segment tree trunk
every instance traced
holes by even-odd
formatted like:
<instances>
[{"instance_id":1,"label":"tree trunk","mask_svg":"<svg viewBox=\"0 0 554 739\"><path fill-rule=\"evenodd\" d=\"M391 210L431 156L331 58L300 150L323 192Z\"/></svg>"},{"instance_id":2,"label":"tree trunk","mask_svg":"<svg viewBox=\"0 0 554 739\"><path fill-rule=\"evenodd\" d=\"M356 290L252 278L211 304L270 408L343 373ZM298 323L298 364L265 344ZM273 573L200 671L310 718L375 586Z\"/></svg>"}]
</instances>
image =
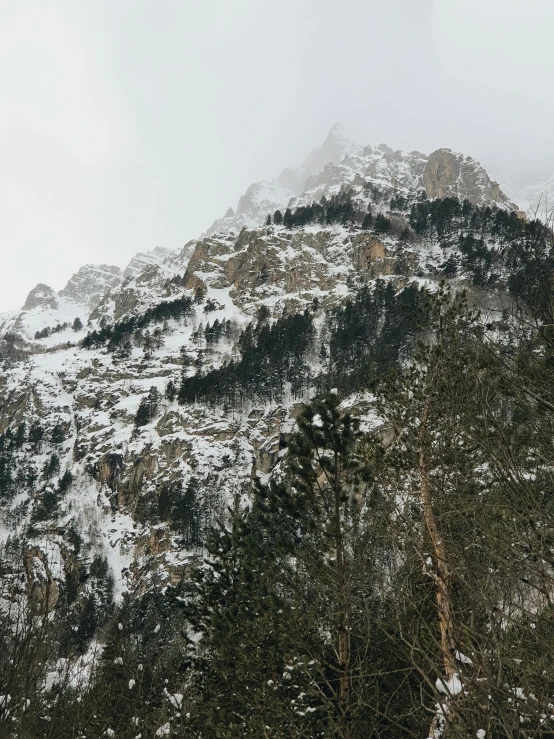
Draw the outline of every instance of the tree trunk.
<instances>
[{"instance_id":1,"label":"tree trunk","mask_svg":"<svg viewBox=\"0 0 554 739\"><path fill-rule=\"evenodd\" d=\"M350 631L350 612L349 579L348 567L344 550L343 531L341 516L341 484L339 470L340 459L335 454L335 466L336 474L334 488L334 499L336 534L337 598L339 679L338 700L341 719L341 739L351 739L350 685L350 658L351 654Z\"/></svg>"},{"instance_id":2,"label":"tree trunk","mask_svg":"<svg viewBox=\"0 0 554 739\"><path fill-rule=\"evenodd\" d=\"M419 437L419 455L418 466L420 486L420 495L423 507L424 522L433 548L433 563L435 567L434 579L436 590L437 613L439 622L441 653L443 665L445 682L451 680L456 670L455 656L453 607L450 594L451 580L451 573L448 565L446 549L437 524L436 518L433 511L428 469L427 443L427 424L429 412L429 400L427 400L422 419ZM429 737L433 739L437 736L440 721L438 713L432 721L429 731Z\"/></svg>"}]
</instances>

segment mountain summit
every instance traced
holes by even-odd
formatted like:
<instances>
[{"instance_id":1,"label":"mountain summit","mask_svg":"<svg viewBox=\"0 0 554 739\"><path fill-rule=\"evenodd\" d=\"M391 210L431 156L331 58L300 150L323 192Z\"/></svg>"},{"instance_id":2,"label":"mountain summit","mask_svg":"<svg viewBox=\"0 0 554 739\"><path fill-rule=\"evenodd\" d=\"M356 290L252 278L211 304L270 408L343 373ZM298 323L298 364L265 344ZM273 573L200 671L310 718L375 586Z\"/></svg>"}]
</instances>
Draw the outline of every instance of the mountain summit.
<instances>
[{"instance_id":1,"label":"mountain summit","mask_svg":"<svg viewBox=\"0 0 554 739\"><path fill-rule=\"evenodd\" d=\"M292 198L303 192L309 177L318 173L328 164L338 164L346 155L357 153L362 148L347 137L341 124L336 122L331 128L326 138L320 147L313 149L301 166L285 168L278 177L271 180L253 183L241 197L235 212L230 208L223 218L217 219L206 231L207 235L234 230L239 231L243 226L254 227L261 224L267 215L279 208L285 207Z\"/></svg>"},{"instance_id":2,"label":"mountain summit","mask_svg":"<svg viewBox=\"0 0 554 739\"><path fill-rule=\"evenodd\" d=\"M478 161L447 149L439 149L427 155L416 152L395 151L386 144L362 147L347 137L341 124L335 122L321 146L312 151L301 166L287 168L272 180L253 183L240 198L235 212L230 208L224 217L216 220L206 231L206 235L229 232L238 232L242 227L253 228L263 223L267 215L278 209L284 210L290 205L298 205L331 194L344 185L359 185L363 182L370 182L377 186L404 191L425 190L430 198L453 196L479 204L494 204L511 209L518 208L488 175Z\"/></svg>"}]
</instances>

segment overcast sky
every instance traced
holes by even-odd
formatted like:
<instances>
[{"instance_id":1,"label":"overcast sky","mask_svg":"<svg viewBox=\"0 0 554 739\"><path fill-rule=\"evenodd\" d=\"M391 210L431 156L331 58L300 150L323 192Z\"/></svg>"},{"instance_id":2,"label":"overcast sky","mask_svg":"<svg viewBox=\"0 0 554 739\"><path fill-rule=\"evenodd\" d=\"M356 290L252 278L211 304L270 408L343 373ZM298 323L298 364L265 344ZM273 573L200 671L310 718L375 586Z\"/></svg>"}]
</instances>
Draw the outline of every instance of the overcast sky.
<instances>
[{"instance_id":1,"label":"overcast sky","mask_svg":"<svg viewBox=\"0 0 554 739\"><path fill-rule=\"evenodd\" d=\"M137 252L159 245L176 248L200 233L238 199L250 182L275 176L285 166L300 163L312 148L321 143L333 122L340 120L355 141L429 152L443 145L477 157L486 165L503 166L506 177L554 175L554 104L551 89L554 67L552 40L554 2L543 0L315 0L0 0L0 311L21 306L29 289L41 280L59 290L75 270L87 261L124 265Z\"/></svg>"}]
</instances>

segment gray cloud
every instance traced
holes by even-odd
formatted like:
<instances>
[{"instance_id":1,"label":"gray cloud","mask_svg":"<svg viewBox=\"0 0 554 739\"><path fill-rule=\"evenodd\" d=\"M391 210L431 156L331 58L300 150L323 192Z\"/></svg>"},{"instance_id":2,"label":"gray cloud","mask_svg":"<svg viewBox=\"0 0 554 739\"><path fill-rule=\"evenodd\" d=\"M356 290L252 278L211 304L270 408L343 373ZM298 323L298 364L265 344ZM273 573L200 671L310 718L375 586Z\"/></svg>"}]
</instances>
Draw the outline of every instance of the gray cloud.
<instances>
[{"instance_id":1,"label":"gray cloud","mask_svg":"<svg viewBox=\"0 0 554 739\"><path fill-rule=\"evenodd\" d=\"M58 289L82 263L103 261L123 265L133 254L159 244L173 248L196 236L232 204L252 181L273 176L285 166L301 161L309 150L322 141L334 120L341 120L357 141L426 151L445 145L480 158L486 166L503 166L505 177L515 179L554 173L550 140L554 114L549 93L554 57L549 41L554 9L547 1L400 0L384 3L361 0L282 0L273 3L256 0L97 0L93 3L33 0L19 3L0 0L0 236L1 242L0 311L21 305L28 290L40 280Z\"/></svg>"}]
</instances>

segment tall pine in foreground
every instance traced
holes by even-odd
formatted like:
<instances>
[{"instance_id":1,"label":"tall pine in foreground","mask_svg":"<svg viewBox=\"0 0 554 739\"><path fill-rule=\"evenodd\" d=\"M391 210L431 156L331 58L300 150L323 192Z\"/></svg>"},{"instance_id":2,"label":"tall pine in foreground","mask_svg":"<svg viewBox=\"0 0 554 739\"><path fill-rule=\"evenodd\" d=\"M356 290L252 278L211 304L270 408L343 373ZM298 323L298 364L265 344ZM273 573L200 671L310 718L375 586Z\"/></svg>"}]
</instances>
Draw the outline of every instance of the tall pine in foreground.
<instances>
[{"instance_id":1,"label":"tall pine in foreground","mask_svg":"<svg viewBox=\"0 0 554 739\"><path fill-rule=\"evenodd\" d=\"M417 736L423 684L390 627L394 605L386 593L384 568L394 555L388 544L388 507L375 507L371 466L361 462L358 424L341 410L338 398L331 394L304 409L289 448L290 468L286 482L257 487L251 508L234 515L230 524L214 531L209 547L210 560L196 578L194 605L188 607L191 627L202 635L195 650L197 701L192 712L210 737L258 736L339 737L345 738ZM372 454L379 456L377 439Z\"/></svg>"}]
</instances>

